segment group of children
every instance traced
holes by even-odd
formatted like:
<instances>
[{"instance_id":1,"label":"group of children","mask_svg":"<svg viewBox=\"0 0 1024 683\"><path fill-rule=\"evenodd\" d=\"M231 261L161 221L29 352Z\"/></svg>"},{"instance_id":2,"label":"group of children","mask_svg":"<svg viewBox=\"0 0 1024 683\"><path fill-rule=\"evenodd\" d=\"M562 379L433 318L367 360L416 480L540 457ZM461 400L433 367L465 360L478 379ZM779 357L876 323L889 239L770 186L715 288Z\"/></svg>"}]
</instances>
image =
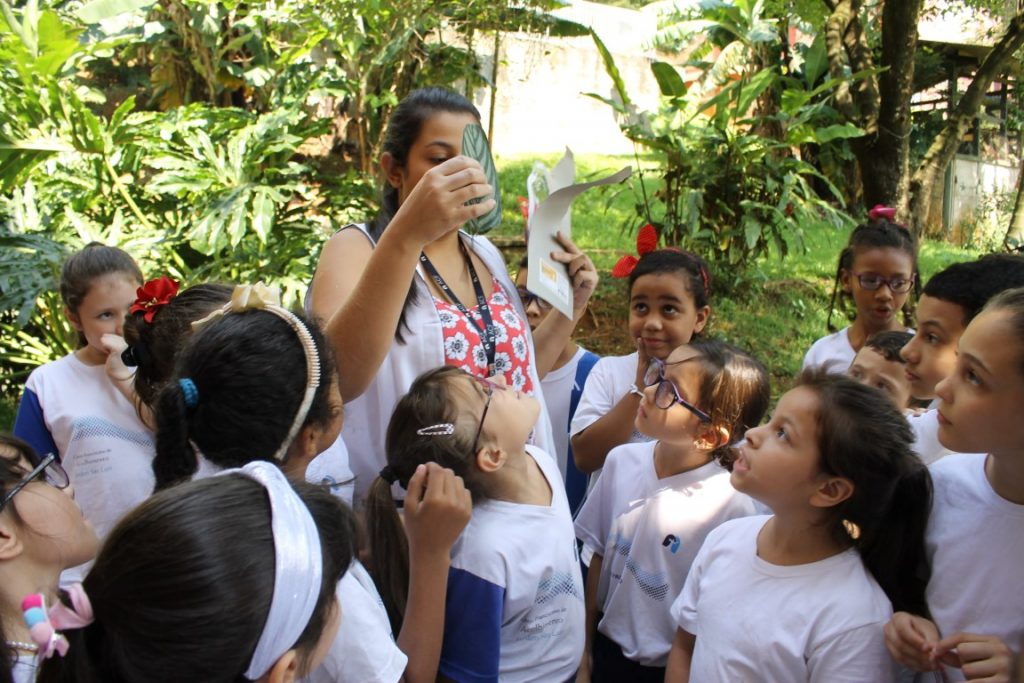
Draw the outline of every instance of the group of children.
<instances>
[{"instance_id":1,"label":"group of children","mask_svg":"<svg viewBox=\"0 0 1024 683\"><path fill-rule=\"evenodd\" d=\"M396 405L386 432L386 461L356 516L350 511L352 476L340 438L343 410L334 351L315 319L283 308L273 289L198 283L181 291L168 277L146 282L128 253L94 243L70 258L62 269L61 294L81 342L77 352L34 371L27 381L13 433L0 439L0 625L4 635L0 681L588 681L896 681L934 672L945 680L1008 681L1024 636L1024 599L1014 592L1024 557L1024 421L1024 257L992 256L950 266L921 286L914 239L901 225L879 217L855 229L839 260L833 301L852 302L850 325L818 341L807 353L804 372L771 412L768 370L747 352L703 334L712 312L710 269L693 253L647 245L615 271L628 279L630 355L600 358L569 341L540 383L546 404L498 375L482 378L448 364L419 375ZM530 328L556 312L526 289L525 262L515 282ZM544 409L555 429L554 454L535 447L531 436Z\"/></svg>"}]
</instances>

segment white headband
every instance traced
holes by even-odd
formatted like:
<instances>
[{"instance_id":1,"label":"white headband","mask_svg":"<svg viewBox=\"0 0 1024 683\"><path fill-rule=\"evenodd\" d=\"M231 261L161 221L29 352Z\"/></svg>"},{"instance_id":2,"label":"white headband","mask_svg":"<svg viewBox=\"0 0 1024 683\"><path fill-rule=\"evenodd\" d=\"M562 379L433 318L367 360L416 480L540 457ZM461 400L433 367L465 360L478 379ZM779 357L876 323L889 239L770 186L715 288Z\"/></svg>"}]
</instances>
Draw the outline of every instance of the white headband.
<instances>
[{"instance_id":1,"label":"white headband","mask_svg":"<svg viewBox=\"0 0 1024 683\"><path fill-rule=\"evenodd\" d=\"M205 317L192 323L192 331L197 331L209 323L226 314L233 312L238 313L250 310L263 310L272 313L288 323L298 337L304 351L307 367L307 383L304 395L286 437L272 457L276 462L283 462L290 446L304 423L320 383L321 366L319 356L311 334L299 318L280 305L280 294L279 289L268 287L261 282L254 285L239 285L235 287L230 302L215 310Z\"/></svg>"},{"instance_id":2,"label":"white headband","mask_svg":"<svg viewBox=\"0 0 1024 683\"><path fill-rule=\"evenodd\" d=\"M322 553L318 529L307 507L277 466L263 461L256 461L236 469L224 470L220 475L239 474L257 481L266 488L270 503L275 558L275 570L273 594L269 612L245 677L255 681L268 672L277 660L294 646L310 621L320 594L322 579Z\"/></svg>"}]
</instances>

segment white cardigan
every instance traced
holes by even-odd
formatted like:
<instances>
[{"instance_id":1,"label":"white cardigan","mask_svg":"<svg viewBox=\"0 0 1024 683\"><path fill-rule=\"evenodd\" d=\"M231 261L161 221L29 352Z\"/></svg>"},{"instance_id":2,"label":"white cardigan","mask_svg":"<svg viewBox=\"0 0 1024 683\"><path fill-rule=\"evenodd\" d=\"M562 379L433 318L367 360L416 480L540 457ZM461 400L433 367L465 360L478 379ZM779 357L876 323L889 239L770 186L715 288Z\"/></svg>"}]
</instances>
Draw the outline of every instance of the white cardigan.
<instances>
[{"instance_id":1,"label":"white cardigan","mask_svg":"<svg viewBox=\"0 0 1024 683\"><path fill-rule=\"evenodd\" d=\"M345 405L345 417L342 437L349 451L350 467L355 475L355 505L360 508L374 479L386 463L385 442L387 427L395 406L420 374L445 364L443 331L433 297L424 274L418 266L415 281L418 295L415 303L407 307L402 333L405 343L393 340L390 350L372 382L363 394ZM532 443L550 455L554 447L552 429L535 365L536 353L529 327L524 325L531 352L530 374L535 396L541 405ZM470 236L467 243L476 255L484 262L492 276L509 294L516 289L499 250L487 238ZM523 323L527 318L518 296L509 296ZM351 225L341 229L358 229L376 246L364 225Z\"/></svg>"}]
</instances>

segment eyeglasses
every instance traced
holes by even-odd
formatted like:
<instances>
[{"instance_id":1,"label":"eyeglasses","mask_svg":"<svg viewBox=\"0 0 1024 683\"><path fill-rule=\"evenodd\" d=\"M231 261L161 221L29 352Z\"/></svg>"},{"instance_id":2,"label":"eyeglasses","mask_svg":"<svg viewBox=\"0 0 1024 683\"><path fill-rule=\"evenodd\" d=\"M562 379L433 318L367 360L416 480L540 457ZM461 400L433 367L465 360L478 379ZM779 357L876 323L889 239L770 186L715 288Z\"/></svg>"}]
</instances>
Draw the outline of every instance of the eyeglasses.
<instances>
[{"instance_id":1,"label":"eyeglasses","mask_svg":"<svg viewBox=\"0 0 1024 683\"><path fill-rule=\"evenodd\" d=\"M471 375L472 378L482 385L486 395L485 403L473 443L471 453L476 454L482 430L493 394L495 388L502 390L508 389L503 385L497 384L487 378L483 378L475 375Z\"/></svg>"},{"instance_id":2,"label":"eyeglasses","mask_svg":"<svg viewBox=\"0 0 1024 683\"><path fill-rule=\"evenodd\" d=\"M913 275L909 278L902 277L886 278L880 275L872 273L851 273L857 278L860 285L863 289L870 291L876 291L886 284L893 293L904 293L910 291L917 277Z\"/></svg>"},{"instance_id":3,"label":"eyeglasses","mask_svg":"<svg viewBox=\"0 0 1024 683\"><path fill-rule=\"evenodd\" d=\"M59 489L65 489L70 483L68 475L54 454L50 453L42 459L36 467L32 470L16 485L5 495L0 503L0 511L2 511L18 492L41 475L45 475L45 482Z\"/></svg>"},{"instance_id":4,"label":"eyeglasses","mask_svg":"<svg viewBox=\"0 0 1024 683\"><path fill-rule=\"evenodd\" d=\"M523 287L517 287L517 291L523 305L524 309L529 307L531 303L535 302L540 310L545 311L551 309L552 305L536 294Z\"/></svg>"},{"instance_id":5,"label":"eyeglasses","mask_svg":"<svg viewBox=\"0 0 1024 683\"><path fill-rule=\"evenodd\" d=\"M702 422L707 423L712 421L710 415L684 399L680 394L678 389L671 380L667 379L664 374L666 363L656 358L651 358L643 378L644 384L649 387L657 384L654 400L655 407L666 410L678 403L691 412Z\"/></svg>"}]
</instances>

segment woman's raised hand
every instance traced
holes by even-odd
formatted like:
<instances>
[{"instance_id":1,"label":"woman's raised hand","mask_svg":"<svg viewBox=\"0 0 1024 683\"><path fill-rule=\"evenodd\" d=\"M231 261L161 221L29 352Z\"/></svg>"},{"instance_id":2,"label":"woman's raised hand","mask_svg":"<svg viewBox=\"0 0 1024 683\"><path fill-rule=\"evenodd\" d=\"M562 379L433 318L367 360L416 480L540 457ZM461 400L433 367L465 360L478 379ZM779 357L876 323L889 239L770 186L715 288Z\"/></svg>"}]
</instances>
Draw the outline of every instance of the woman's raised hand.
<instances>
[{"instance_id":1,"label":"woman's raised hand","mask_svg":"<svg viewBox=\"0 0 1024 683\"><path fill-rule=\"evenodd\" d=\"M421 247L431 243L472 219L486 214L496 206L492 196L495 189L489 184L482 168L476 160L460 155L447 160L427 171L404 200L389 227L389 231L401 230ZM470 200L484 198L480 203L467 204Z\"/></svg>"}]
</instances>

